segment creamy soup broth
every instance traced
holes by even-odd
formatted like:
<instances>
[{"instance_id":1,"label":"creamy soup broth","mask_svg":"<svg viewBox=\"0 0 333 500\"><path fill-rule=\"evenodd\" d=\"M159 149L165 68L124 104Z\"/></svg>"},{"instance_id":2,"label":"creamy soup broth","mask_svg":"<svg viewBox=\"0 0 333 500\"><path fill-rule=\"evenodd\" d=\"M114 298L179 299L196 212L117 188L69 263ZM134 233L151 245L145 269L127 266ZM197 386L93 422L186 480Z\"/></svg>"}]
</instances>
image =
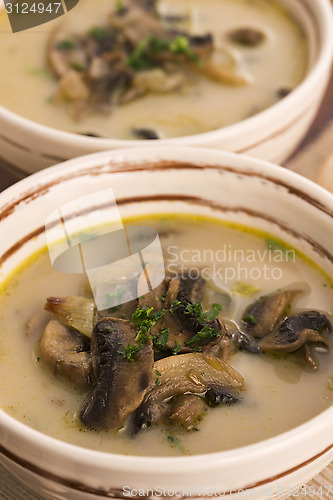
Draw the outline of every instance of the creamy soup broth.
<instances>
[{"instance_id":1,"label":"creamy soup broth","mask_svg":"<svg viewBox=\"0 0 333 500\"><path fill-rule=\"evenodd\" d=\"M208 409L204 418L197 426L198 431L187 431L171 426L157 425L140 431L135 438L129 438L125 432L90 431L79 422L78 414L87 393L75 388L46 370L39 356L39 340L41 333L41 318L51 317L42 310L47 297L77 295L83 276L58 273L51 266L48 253L45 251L33 257L3 285L0 306L0 405L3 410L20 421L37 430L61 440L92 449L123 454L164 456L186 454L197 454L225 450L253 443L276 435L305 422L333 404L333 354L315 354L320 363L320 369L314 373L306 370L296 355L280 357L264 354L256 355L238 351L228 362L244 376L246 386L238 403ZM304 293L295 300L292 310L317 309L328 314L332 312L333 294L332 283L328 277L307 259L292 251L289 258L277 258L279 246L273 246L269 236L222 224L217 221L186 216L166 216L162 218L135 220L135 223L157 227L159 232L166 262L171 268L200 269L234 269L236 274L226 282L215 276L214 286L229 291L233 303L225 305L222 316L239 322L243 309L261 296L285 287L303 288ZM256 267L262 270L265 264L270 271L251 280L245 273ZM248 251L257 253L257 262L250 262ZM279 268L279 279L273 279L271 273L274 268ZM240 258L236 251L244 252L241 264L243 271L239 271ZM169 433L182 443L170 443ZM268 252L267 242L276 249ZM234 255L238 255L238 262L234 261ZM273 258L285 262L272 262Z\"/></svg>"},{"instance_id":2,"label":"creamy soup broth","mask_svg":"<svg viewBox=\"0 0 333 500\"><path fill-rule=\"evenodd\" d=\"M47 63L46 48L50 34L59 25L64 25L69 32L85 32L93 26L102 23L114 4L114 0L81 0L79 5L65 17L25 32L11 34L7 17L3 13L0 18L0 105L36 122L65 131L123 139L137 139L132 130L142 128L156 130L160 139L201 133L220 128L247 118L269 107L298 85L305 76L308 65L308 47L301 27L276 0L161 0L157 5L162 14L185 14L189 20L178 23L175 27L193 34L213 33L215 52L220 53L224 65L229 59L229 55L225 61L225 49L232 54L232 67L249 81L248 85L234 86L216 82L193 72L189 85L165 94L151 93L123 105L116 106L110 114L90 113L75 122L66 103L59 103L54 99L57 83ZM243 47L233 43L226 37L229 32L241 27L253 27L264 32L266 40L257 47Z\"/></svg>"}]
</instances>

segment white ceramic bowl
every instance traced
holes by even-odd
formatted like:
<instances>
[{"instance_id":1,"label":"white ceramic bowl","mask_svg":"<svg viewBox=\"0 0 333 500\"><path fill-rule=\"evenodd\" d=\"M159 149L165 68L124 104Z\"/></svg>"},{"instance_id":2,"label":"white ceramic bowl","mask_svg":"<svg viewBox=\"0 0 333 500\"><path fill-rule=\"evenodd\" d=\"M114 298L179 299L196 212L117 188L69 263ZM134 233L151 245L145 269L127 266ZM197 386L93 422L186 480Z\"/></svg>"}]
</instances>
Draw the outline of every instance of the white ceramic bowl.
<instances>
[{"instance_id":1,"label":"white ceramic bowl","mask_svg":"<svg viewBox=\"0 0 333 500\"><path fill-rule=\"evenodd\" d=\"M115 194L122 217L131 214L183 212L206 214L269 231L309 255L329 273L333 276L333 258L331 237L333 232L333 195L303 177L269 163L239 155L196 148L142 148L101 153L69 161L26 178L0 195L0 243L1 281L32 253L46 245L44 225L47 216L61 205L80 197L111 187ZM161 486L170 489L186 489L196 485L207 491L216 488L235 498L245 498L241 490L247 490L251 498L272 498L283 491L292 492L293 487L305 483L322 470L333 459L333 406L318 416L300 426L278 436L255 444L234 450L191 457L165 458L122 456L83 449L46 436L26 426L0 410L0 462L32 489L47 498L73 500L121 497L123 486L147 489Z\"/></svg>"},{"instance_id":2,"label":"white ceramic bowl","mask_svg":"<svg viewBox=\"0 0 333 500\"><path fill-rule=\"evenodd\" d=\"M169 147L180 146L188 146L205 147L243 153L276 163L280 163L290 155L306 133L319 107L329 78L333 51L333 20L330 0L278 0L288 8L299 21L308 39L311 53L308 74L304 81L288 96L268 109L255 116L233 125L214 131L197 135L156 141L157 145ZM64 160L85 154L103 150L145 146L144 141L132 141L90 138L49 128L23 118L0 106L0 162L20 177Z\"/></svg>"}]
</instances>

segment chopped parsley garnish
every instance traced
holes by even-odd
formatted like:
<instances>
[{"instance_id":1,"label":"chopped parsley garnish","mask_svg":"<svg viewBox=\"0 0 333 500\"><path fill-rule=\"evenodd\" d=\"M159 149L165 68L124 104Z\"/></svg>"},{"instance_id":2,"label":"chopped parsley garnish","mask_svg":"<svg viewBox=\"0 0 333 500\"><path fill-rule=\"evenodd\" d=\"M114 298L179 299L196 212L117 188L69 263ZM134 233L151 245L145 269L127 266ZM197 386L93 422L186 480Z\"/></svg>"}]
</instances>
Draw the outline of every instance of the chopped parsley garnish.
<instances>
[{"instance_id":1,"label":"chopped parsley garnish","mask_svg":"<svg viewBox=\"0 0 333 500\"><path fill-rule=\"evenodd\" d=\"M183 454L188 454L188 453L183 445L179 439L172 434L168 432L166 433L166 437L171 446L177 447Z\"/></svg>"},{"instance_id":2,"label":"chopped parsley garnish","mask_svg":"<svg viewBox=\"0 0 333 500\"><path fill-rule=\"evenodd\" d=\"M169 43L166 39L153 34L150 36L149 43L149 47L151 51L153 54L157 54L162 51L170 49L169 48Z\"/></svg>"},{"instance_id":3,"label":"chopped parsley garnish","mask_svg":"<svg viewBox=\"0 0 333 500\"><path fill-rule=\"evenodd\" d=\"M174 355L178 355L180 351L181 347L179 342L178 339L175 343L175 345L172 351L173 356Z\"/></svg>"},{"instance_id":4,"label":"chopped parsley garnish","mask_svg":"<svg viewBox=\"0 0 333 500\"><path fill-rule=\"evenodd\" d=\"M108 35L109 33L107 29L102 27L96 26L89 31L89 35L93 38L98 41L105 39Z\"/></svg>"},{"instance_id":5,"label":"chopped parsley garnish","mask_svg":"<svg viewBox=\"0 0 333 500\"><path fill-rule=\"evenodd\" d=\"M244 322L250 324L255 325L257 322L256 317L252 315L246 315L242 318Z\"/></svg>"},{"instance_id":6,"label":"chopped parsley garnish","mask_svg":"<svg viewBox=\"0 0 333 500\"><path fill-rule=\"evenodd\" d=\"M185 307L184 312L186 314L191 315L191 314L195 316L199 322L205 320L205 318L200 301L198 299L196 302L192 304L188 302Z\"/></svg>"},{"instance_id":7,"label":"chopped parsley garnish","mask_svg":"<svg viewBox=\"0 0 333 500\"><path fill-rule=\"evenodd\" d=\"M204 318L207 320L211 321L216 319L222 310L223 308L221 304L217 303L213 303L212 305L212 309L211 310L204 313L203 314Z\"/></svg>"},{"instance_id":8,"label":"chopped parsley garnish","mask_svg":"<svg viewBox=\"0 0 333 500\"><path fill-rule=\"evenodd\" d=\"M116 10L118 13L124 10L125 6L124 1L122 0L117 0L116 5Z\"/></svg>"},{"instance_id":9,"label":"chopped parsley garnish","mask_svg":"<svg viewBox=\"0 0 333 500\"><path fill-rule=\"evenodd\" d=\"M156 323L159 319L163 317L165 313L163 309L155 312L153 307L140 307L140 305L132 315L131 318L132 323L139 328L138 336L143 336L149 334L151 329Z\"/></svg>"},{"instance_id":10,"label":"chopped parsley garnish","mask_svg":"<svg viewBox=\"0 0 333 500\"><path fill-rule=\"evenodd\" d=\"M169 332L167 327L161 331L159 336L155 338L154 339L154 344L161 350L165 350L167 349L166 346L168 339Z\"/></svg>"},{"instance_id":11,"label":"chopped parsley garnish","mask_svg":"<svg viewBox=\"0 0 333 500\"><path fill-rule=\"evenodd\" d=\"M166 39L155 34L151 34L151 35L139 41L127 60L127 65L138 70L146 69L157 65L156 57L155 56L164 51L169 51L177 55L185 55L197 64L202 64L200 59L191 48L189 40L184 36L176 36L171 42Z\"/></svg>"},{"instance_id":12,"label":"chopped parsley garnish","mask_svg":"<svg viewBox=\"0 0 333 500\"><path fill-rule=\"evenodd\" d=\"M151 64L150 60L147 54L147 50L148 40L141 40L136 46L132 52L129 56L127 60L127 65L132 68L139 70L149 68Z\"/></svg>"},{"instance_id":13,"label":"chopped parsley garnish","mask_svg":"<svg viewBox=\"0 0 333 500\"><path fill-rule=\"evenodd\" d=\"M267 238L266 241L267 248L272 251L276 251L285 252L288 250L283 244L277 241L272 238Z\"/></svg>"},{"instance_id":14,"label":"chopped parsley garnish","mask_svg":"<svg viewBox=\"0 0 333 500\"><path fill-rule=\"evenodd\" d=\"M85 71L87 68L86 64L80 61L72 61L71 63L71 67L76 70L79 71Z\"/></svg>"},{"instance_id":15,"label":"chopped parsley garnish","mask_svg":"<svg viewBox=\"0 0 333 500\"><path fill-rule=\"evenodd\" d=\"M119 354L124 357L123 358L129 360L127 361L133 362L135 361L135 357L134 356L141 350L142 346L140 345L134 344L130 344L128 343L124 350L125 351L118 351L118 355Z\"/></svg>"},{"instance_id":16,"label":"chopped parsley garnish","mask_svg":"<svg viewBox=\"0 0 333 500\"><path fill-rule=\"evenodd\" d=\"M124 351L118 351L119 354L129 361L135 361L135 356L142 348L145 343L152 339L152 336L150 335L150 331L152 327L164 314L164 310L153 312L154 308L152 307L141 307L139 306L136 310L131 317L131 321L139 330L137 335L135 339L136 344L129 344L125 347Z\"/></svg>"},{"instance_id":17,"label":"chopped parsley garnish","mask_svg":"<svg viewBox=\"0 0 333 500\"><path fill-rule=\"evenodd\" d=\"M205 325L201 330L187 341L185 345L191 345L202 341L212 339L210 338L220 337L222 333L219 329L211 327L210 325Z\"/></svg>"},{"instance_id":18,"label":"chopped parsley garnish","mask_svg":"<svg viewBox=\"0 0 333 500\"><path fill-rule=\"evenodd\" d=\"M195 316L198 322L212 321L212 320L216 319L223 308L221 304L216 303L212 304L212 310L204 312L203 311L201 304L199 300L192 304L184 299L184 301L174 300L173 304L170 310L171 313L183 306L185 306L182 312L187 315L191 315Z\"/></svg>"},{"instance_id":19,"label":"chopped parsley garnish","mask_svg":"<svg viewBox=\"0 0 333 500\"><path fill-rule=\"evenodd\" d=\"M157 376L155 383L158 385L160 384L160 378L159 378L162 374L157 370L155 370L155 372Z\"/></svg>"},{"instance_id":20,"label":"chopped parsley garnish","mask_svg":"<svg viewBox=\"0 0 333 500\"><path fill-rule=\"evenodd\" d=\"M204 322L205 320L204 314L199 300L194 303L193 304L185 300L181 301L174 299L172 307L171 305L170 312L173 314L175 310L182 308L183 308L182 312L187 315L194 315L199 322Z\"/></svg>"},{"instance_id":21,"label":"chopped parsley garnish","mask_svg":"<svg viewBox=\"0 0 333 500\"><path fill-rule=\"evenodd\" d=\"M76 43L74 40L70 39L62 39L57 45L57 49L63 51L71 50L75 48L76 47Z\"/></svg>"},{"instance_id":22,"label":"chopped parsley garnish","mask_svg":"<svg viewBox=\"0 0 333 500\"><path fill-rule=\"evenodd\" d=\"M125 292L120 286L121 285L117 285L112 293L108 293L105 295L105 299L106 299L103 305L106 309L107 308L110 313L117 311L121 306L119 303L122 299Z\"/></svg>"},{"instance_id":23,"label":"chopped parsley garnish","mask_svg":"<svg viewBox=\"0 0 333 500\"><path fill-rule=\"evenodd\" d=\"M197 54L191 49L189 39L184 36L180 35L174 38L170 44L170 50L175 54L183 54L187 56L187 57L197 64L201 64L201 60Z\"/></svg>"}]
</instances>

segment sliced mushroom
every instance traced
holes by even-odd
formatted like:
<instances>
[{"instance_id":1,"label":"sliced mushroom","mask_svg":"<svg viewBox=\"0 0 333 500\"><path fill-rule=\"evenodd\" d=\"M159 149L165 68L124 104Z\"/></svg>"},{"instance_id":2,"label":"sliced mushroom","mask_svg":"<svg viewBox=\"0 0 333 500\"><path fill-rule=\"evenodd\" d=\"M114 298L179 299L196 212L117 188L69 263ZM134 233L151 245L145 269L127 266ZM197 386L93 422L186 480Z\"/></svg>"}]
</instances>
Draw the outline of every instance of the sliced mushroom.
<instances>
[{"instance_id":1,"label":"sliced mushroom","mask_svg":"<svg viewBox=\"0 0 333 500\"><path fill-rule=\"evenodd\" d=\"M281 87L283 88L278 89L277 93L277 97L280 99L282 99L289 95L292 91L292 89L291 88L287 88Z\"/></svg>"},{"instance_id":2,"label":"sliced mushroom","mask_svg":"<svg viewBox=\"0 0 333 500\"><path fill-rule=\"evenodd\" d=\"M243 315L243 320L246 332L257 338L262 338L270 334L286 313L291 303L300 292L296 290L287 290L289 291L278 292L262 297L246 309Z\"/></svg>"},{"instance_id":3,"label":"sliced mushroom","mask_svg":"<svg viewBox=\"0 0 333 500\"><path fill-rule=\"evenodd\" d=\"M203 74L207 77L223 84L235 86L242 86L249 85L250 81L248 77L230 68L215 64L212 60L207 60L196 68L199 72Z\"/></svg>"},{"instance_id":4,"label":"sliced mushroom","mask_svg":"<svg viewBox=\"0 0 333 500\"><path fill-rule=\"evenodd\" d=\"M317 360L314 357L308 344L305 344L300 350L301 353L305 362L305 363L311 370L316 371L319 369L319 364Z\"/></svg>"},{"instance_id":5,"label":"sliced mushroom","mask_svg":"<svg viewBox=\"0 0 333 500\"><path fill-rule=\"evenodd\" d=\"M233 344L228 334L224 330L220 337L218 337L213 340L206 343L202 344L200 348L201 352L211 354L224 361L228 361L231 357L233 353Z\"/></svg>"},{"instance_id":6,"label":"sliced mushroom","mask_svg":"<svg viewBox=\"0 0 333 500\"><path fill-rule=\"evenodd\" d=\"M258 46L263 43L266 38L265 33L254 28L248 27L243 28L239 28L232 31L228 35L228 39L234 43L239 45L253 48Z\"/></svg>"},{"instance_id":7,"label":"sliced mushroom","mask_svg":"<svg viewBox=\"0 0 333 500\"><path fill-rule=\"evenodd\" d=\"M61 96L65 99L72 101L86 101L89 96L89 89L84 81L82 76L78 72L74 70L70 70L62 77L59 83L59 91Z\"/></svg>"},{"instance_id":8,"label":"sliced mushroom","mask_svg":"<svg viewBox=\"0 0 333 500\"><path fill-rule=\"evenodd\" d=\"M72 69L76 69L80 71L84 70L87 66L88 60L84 45L84 38L73 34L67 34L59 30L57 30L52 33L48 49L48 61L55 74L59 77L63 77Z\"/></svg>"},{"instance_id":9,"label":"sliced mushroom","mask_svg":"<svg viewBox=\"0 0 333 500\"><path fill-rule=\"evenodd\" d=\"M106 317L108 317L112 315L113 318L120 318L122 319L127 318L131 318L132 315L136 310L138 306L138 300L136 299L132 299L134 300L129 301L117 306L111 307L107 309L98 311L98 319L102 319Z\"/></svg>"},{"instance_id":10,"label":"sliced mushroom","mask_svg":"<svg viewBox=\"0 0 333 500\"><path fill-rule=\"evenodd\" d=\"M237 349L246 351L251 353L256 354L260 353L260 349L257 341L249 334L243 331L241 331L236 323L230 320L226 320L224 324L227 330L227 336L230 340L230 343Z\"/></svg>"},{"instance_id":11,"label":"sliced mushroom","mask_svg":"<svg viewBox=\"0 0 333 500\"><path fill-rule=\"evenodd\" d=\"M177 299L181 301L185 300L191 303L193 303L197 301L202 302L204 297L206 284L205 280L200 275L192 278L189 274L183 274L180 278L179 290L178 292Z\"/></svg>"},{"instance_id":12,"label":"sliced mushroom","mask_svg":"<svg viewBox=\"0 0 333 500\"><path fill-rule=\"evenodd\" d=\"M302 313L292 316L284 320L272 333L261 340L260 345L261 350L272 352L294 352L298 350L302 347L308 344L316 344L324 347L325 349L329 349L329 345L325 338L320 332L330 332L332 329L331 324L326 315L320 313L316 311L307 311Z\"/></svg>"},{"instance_id":13,"label":"sliced mushroom","mask_svg":"<svg viewBox=\"0 0 333 500\"><path fill-rule=\"evenodd\" d=\"M109 24L113 29L120 30L125 41L130 47L135 48L142 40L146 40L149 36L154 35L161 37L167 37L169 33L167 30L153 13L141 8L136 2L133 1L128 4L128 9L121 16L115 15L111 15L109 18Z\"/></svg>"},{"instance_id":14,"label":"sliced mushroom","mask_svg":"<svg viewBox=\"0 0 333 500\"><path fill-rule=\"evenodd\" d=\"M156 9L157 0L136 0L136 4L146 11L154 13Z\"/></svg>"},{"instance_id":15,"label":"sliced mushroom","mask_svg":"<svg viewBox=\"0 0 333 500\"><path fill-rule=\"evenodd\" d=\"M73 39L65 33L58 30L55 30L51 35L49 42L48 51L47 53L48 57L48 61L51 67L55 74L59 77L63 77L70 69L70 64L68 58L68 52L74 48L76 44L76 40ZM67 40L71 40L67 45L67 50L66 47L66 43L63 42Z\"/></svg>"},{"instance_id":16,"label":"sliced mushroom","mask_svg":"<svg viewBox=\"0 0 333 500\"><path fill-rule=\"evenodd\" d=\"M230 405L235 403L239 401L239 396L237 396L235 392L220 386L214 386L206 392L206 399L210 406L216 406L220 404L226 404Z\"/></svg>"},{"instance_id":17,"label":"sliced mushroom","mask_svg":"<svg viewBox=\"0 0 333 500\"><path fill-rule=\"evenodd\" d=\"M169 418L172 423L176 425L184 427L187 430L192 430L197 423L201 420L205 411L207 407L204 400L200 397L195 395L185 395L179 397L172 402L170 412Z\"/></svg>"},{"instance_id":18,"label":"sliced mushroom","mask_svg":"<svg viewBox=\"0 0 333 500\"><path fill-rule=\"evenodd\" d=\"M89 298L78 296L70 296L66 297L48 297L44 309L52 313L56 318L64 324L72 328L89 337L91 337L95 321L96 313L96 309L95 302Z\"/></svg>"},{"instance_id":19,"label":"sliced mushroom","mask_svg":"<svg viewBox=\"0 0 333 500\"><path fill-rule=\"evenodd\" d=\"M131 323L125 320L112 318L104 318L97 323L93 332L91 349L92 353L93 368L96 384L94 389L80 412L80 419L86 426L98 429L106 429L115 430L120 428L124 423L128 415L138 407L151 386L153 378L153 354L152 343L148 340L136 354L133 362L125 358L126 348L136 345L137 331L133 329Z\"/></svg>"},{"instance_id":20,"label":"sliced mushroom","mask_svg":"<svg viewBox=\"0 0 333 500\"><path fill-rule=\"evenodd\" d=\"M185 13L184 14L172 13L167 13L160 15L160 17L163 22L172 24L177 23L184 22L189 20L189 15Z\"/></svg>"},{"instance_id":21,"label":"sliced mushroom","mask_svg":"<svg viewBox=\"0 0 333 500\"><path fill-rule=\"evenodd\" d=\"M157 133L157 132L152 129L148 128L135 128L131 130L133 131L132 132L137 138L145 140L157 140L160 138Z\"/></svg>"},{"instance_id":22,"label":"sliced mushroom","mask_svg":"<svg viewBox=\"0 0 333 500\"><path fill-rule=\"evenodd\" d=\"M89 79L90 97L92 103L102 103L106 104L112 102L120 100L122 95L126 92L128 87L131 83L133 75L132 71L126 65L126 58L121 54L114 54L114 57L106 62L104 70L105 72L103 77Z\"/></svg>"},{"instance_id":23,"label":"sliced mushroom","mask_svg":"<svg viewBox=\"0 0 333 500\"><path fill-rule=\"evenodd\" d=\"M137 430L146 425L157 422L163 415L163 404L172 398L175 398L184 394L189 394L204 395L210 389L214 387L222 387L226 389L234 389L241 390L244 386L244 380L242 376L227 363L220 360L214 356L208 354L198 353L192 353L176 356L171 356L155 362L154 368L159 375L152 387L145 397L141 405L135 413L135 426Z\"/></svg>"},{"instance_id":24,"label":"sliced mushroom","mask_svg":"<svg viewBox=\"0 0 333 500\"><path fill-rule=\"evenodd\" d=\"M163 334L163 338L167 335L167 340L163 347L177 351L174 353L187 353L197 349L207 352L211 352L225 360L229 358L230 349L230 345L226 330L222 322L217 319L210 321L205 319L200 302L204 298L206 283L204 279L200 276L192 279L189 275L185 274L171 279L166 293L164 293L164 316L152 327L151 334L158 339L161 332L167 330L167 334ZM158 340L155 345L159 345Z\"/></svg>"},{"instance_id":25,"label":"sliced mushroom","mask_svg":"<svg viewBox=\"0 0 333 500\"><path fill-rule=\"evenodd\" d=\"M175 301L172 306L173 308L173 314L181 324L191 332L191 336L197 333L204 326L204 322L196 313L193 307L194 303L201 303L204 296L206 283L204 279L200 276L193 278L189 275L183 275L178 278L175 278L174 285L178 284L178 290ZM216 321L215 322L209 322L217 328L220 328Z\"/></svg>"},{"instance_id":26,"label":"sliced mushroom","mask_svg":"<svg viewBox=\"0 0 333 500\"><path fill-rule=\"evenodd\" d=\"M150 281L151 277L157 277L163 275L164 271L161 270L160 267L153 263L149 263L145 268L141 274L138 281L137 288L137 294L139 298L139 305L142 307L153 307L155 311L159 311L165 307L165 298L170 282L170 278L166 277L158 286L153 289ZM148 282L150 290L149 292L145 291L147 290Z\"/></svg>"},{"instance_id":27,"label":"sliced mushroom","mask_svg":"<svg viewBox=\"0 0 333 500\"><path fill-rule=\"evenodd\" d=\"M56 319L52 319L47 325L42 335L40 343L40 357L47 367L56 375L61 375L80 388L84 388L90 385L91 379L91 357L89 352L89 344L86 338L64 325Z\"/></svg>"},{"instance_id":28,"label":"sliced mushroom","mask_svg":"<svg viewBox=\"0 0 333 500\"><path fill-rule=\"evenodd\" d=\"M214 46L214 42L213 37L211 33L207 33L203 35L187 35L189 39L191 49L200 57L204 57L207 55L212 53Z\"/></svg>"},{"instance_id":29,"label":"sliced mushroom","mask_svg":"<svg viewBox=\"0 0 333 500\"><path fill-rule=\"evenodd\" d=\"M182 87L186 80L184 74L179 72L175 72L170 75L163 70L159 68L155 68L150 70L140 71L134 76L133 81L133 85L142 89L145 91L159 93L168 93L172 91L176 90Z\"/></svg>"}]
</instances>

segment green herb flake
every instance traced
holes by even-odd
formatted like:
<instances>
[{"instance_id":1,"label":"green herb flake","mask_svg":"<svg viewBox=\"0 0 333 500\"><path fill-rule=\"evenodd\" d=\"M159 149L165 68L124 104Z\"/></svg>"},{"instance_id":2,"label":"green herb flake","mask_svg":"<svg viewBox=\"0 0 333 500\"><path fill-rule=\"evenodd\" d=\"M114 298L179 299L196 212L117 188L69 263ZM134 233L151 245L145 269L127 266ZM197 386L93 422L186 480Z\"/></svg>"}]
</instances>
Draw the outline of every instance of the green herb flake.
<instances>
[{"instance_id":1,"label":"green herb flake","mask_svg":"<svg viewBox=\"0 0 333 500\"><path fill-rule=\"evenodd\" d=\"M199 322L204 322L205 318L200 301L198 300L194 303L193 304L185 300L181 301L175 299L172 306L169 311L173 314L175 310L179 309L181 306L185 306L183 310L184 314L189 315L194 315Z\"/></svg>"},{"instance_id":2,"label":"green herb flake","mask_svg":"<svg viewBox=\"0 0 333 500\"><path fill-rule=\"evenodd\" d=\"M212 327L208 325L205 325L198 333L193 336L187 341L185 345L189 346L196 343L207 340L217 337L220 337L222 332L218 329Z\"/></svg>"},{"instance_id":3,"label":"green herb flake","mask_svg":"<svg viewBox=\"0 0 333 500\"><path fill-rule=\"evenodd\" d=\"M142 346L134 344L130 344L128 343L124 350L125 351L117 351L122 357L128 361L133 362L135 361L135 357L138 352L140 351Z\"/></svg>"},{"instance_id":4,"label":"green herb flake","mask_svg":"<svg viewBox=\"0 0 333 500\"><path fill-rule=\"evenodd\" d=\"M122 11L125 7L124 1L122 0L117 0L116 5L116 10L118 13Z\"/></svg>"},{"instance_id":5,"label":"green herb flake","mask_svg":"<svg viewBox=\"0 0 333 500\"><path fill-rule=\"evenodd\" d=\"M57 44L56 49L62 51L66 51L74 49L76 47L76 43L74 40L70 39L63 39Z\"/></svg>"},{"instance_id":6,"label":"green herb flake","mask_svg":"<svg viewBox=\"0 0 333 500\"><path fill-rule=\"evenodd\" d=\"M35 358L37 359L37 362L40 362L40 357Z\"/></svg>"},{"instance_id":7,"label":"green herb flake","mask_svg":"<svg viewBox=\"0 0 333 500\"><path fill-rule=\"evenodd\" d=\"M172 434L168 432L166 434L167 439L171 446L173 446L179 449L179 452L180 450L182 454L188 454L184 446L178 438Z\"/></svg>"},{"instance_id":8,"label":"green herb flake","mask_svg":"<svg viewBox=\"0 0 333 500\"><path fill-rule=\"evenodd\" d=\"M166 329L161 330L160 335L156 338L154 340L154 344L161 350L166 350L166 343L167 345L169 331L167 327Z\"/></svg>"},{"instance_id":9,"label":"green herb flake","mask_svg":"<svg viewBox=\"0 0 333 500\"><path fill-rule=\"evenodd\" d=\"M121 302L125 292L120 286L121 285L117 285L112 293L107 293L105 296L105 303L104 301L103 307L107 308L110 313L114 312L120 309L121 305L121 304L118 303ZM116 302L116 305L112 305L115 304Z\"/></svg>"},{"instance_id":10,"label":"green herb flake","mask_svg":"<svg viewBox=\"0 0 333 500\"><path fill-rule=\"evenodd\" d=\"M133 314L132 313L131 319L132 323L139 328L139 336L149 334L151 329L156 323L160 319L164 316L165 312L163 309L159 311L153 312L155 308L151 307L143 307L143 308L139 306Z\"/></svg>"},{"instance_id":11,"label":"green herb flake","mask_svg":"<svg viewBox=\"0 0 333 500\"><path fill-rule=\"evenodd\" d=\"M209 321L212 321L216 319L219 315L223 308L221 304L217 303L213 303L212 305L212 309L211 310L204 313L203 314L204 318Z\"/></svg>"},{"instance_id":12,"label":"green herb flake","mask_svg":"<svg viewBox=\"0 0 333 500\"><path fill-rule=\"evenodd\" d=\"M148 43L148 39L144 39L139 42L138 43L132 52L129 56L126 62L128 66L134 69L139 70L149 68L151 65L149 58L146 51Z\"/></svg>"},{"instance_id":13,"label":"green herb flake","mask_svg":"<svg viewBox=\"0 0 333 500\"><path fill-rule=\"evenodd\" d=\"M149 47L151 51L153 54L157 54L162 51L170 49L169 48L169 43L166 39L153 34L152 34L149 39Z\"/></svg>"},{"instance_id":14,"label":"green herb flake","mask_svg":"<svg viewBox=\"0 0 333 500\"><path fill-rule=\"evenodd\" d=\"M199 65L203 63L202 62L198 55L191 49L189 40L185 36L179 35L174 38L170 44L170 50L175 54L183 54L185 55L194 62Z\"/></svg>"},{"instance_id":15,"label":"green herb flake","mask_svg":"<svg viewBox=\"0 0 333 500\"><path fill-rule=\"evenodd\" d=\"M108 32L107 28L99 27L100 26L96 26L92 28L91 29L89 32L90 37L94 38L95 40L100 41L104 39L108 36L109 32Z\"/></svg>"},{"instance_id":16,"label":"green herb flake","mask_svg":"<svg viewBox=\"0 0 333 500\"><path fill-rule=\"evenodd\" d=\"M156 381L155 380L156 385L159 385L160 383L160 378L158 378L162 375L161 374L158 370L155 370L155 372L157 376Z\"/></svg>"},{"instance_id":17,"label":"green herb flake","mask_svg":"<svg viewBox=\"0 0 333 500\"><path fill-rule=\"evenodd\" d=\"M174 314L174 312L181 304L182 303L178 300L176 298L173 302L173 303L169 311L172 314Z\"/></svg>"},{"instance_id":18,"label":"green herb flake","mask_svg":"<svg viewBox=\"0 0 333 500\"><path fill-rule=\"evenodd\" d=\"M178 355L180 351L181 347L179 342L178 339L175 343L175 345L172 351L173 356L174 355Z\"/></svg>"},{"instance_id":19,"label":"green herb flake","mask_svg":"<svg viewBox=\"0 0 333 500\"><path fill-rule=\"evenodd\" d=\"M72 61L71 63L71 67L77 71L79 71L81 72L86 70L87 68L86 64L84 62L78 61Z\"/></svg>"},{"instance_id":20,"label":"green herb flake","mask_svg":"<svg viewBox=\"0 0 333 500\"><path fill-rule=\"evenodd\" d=\"M255 325L257 322L256 318L252 315L247 315L243 317L242 320L246 323L250 324Z\"/></svg>"},{"instance_id":21,"label":"green herb flake","mask_svg":"<svg viewBox=\"0 0 333 500\"><path fill-rule=\"evenodd\" d=\"M48 72L41 68L30 68L26 70L26 74L43 79L44 80L49 80L47 81L53 80L53 79L52 75Z\"/></svg>"},{"instance_id":22,"label":"green herb flake","mask_svg":"<svg viewBox=\"0 0 333 500\"><path fill-rule=\"evenodd\" d=\"M274 251L287 252L288 248L281 243L277 241L272 238L268 238L267 240L266 238L266 244L267 248L271 251Z\"/></svg>"}]
</instances>

